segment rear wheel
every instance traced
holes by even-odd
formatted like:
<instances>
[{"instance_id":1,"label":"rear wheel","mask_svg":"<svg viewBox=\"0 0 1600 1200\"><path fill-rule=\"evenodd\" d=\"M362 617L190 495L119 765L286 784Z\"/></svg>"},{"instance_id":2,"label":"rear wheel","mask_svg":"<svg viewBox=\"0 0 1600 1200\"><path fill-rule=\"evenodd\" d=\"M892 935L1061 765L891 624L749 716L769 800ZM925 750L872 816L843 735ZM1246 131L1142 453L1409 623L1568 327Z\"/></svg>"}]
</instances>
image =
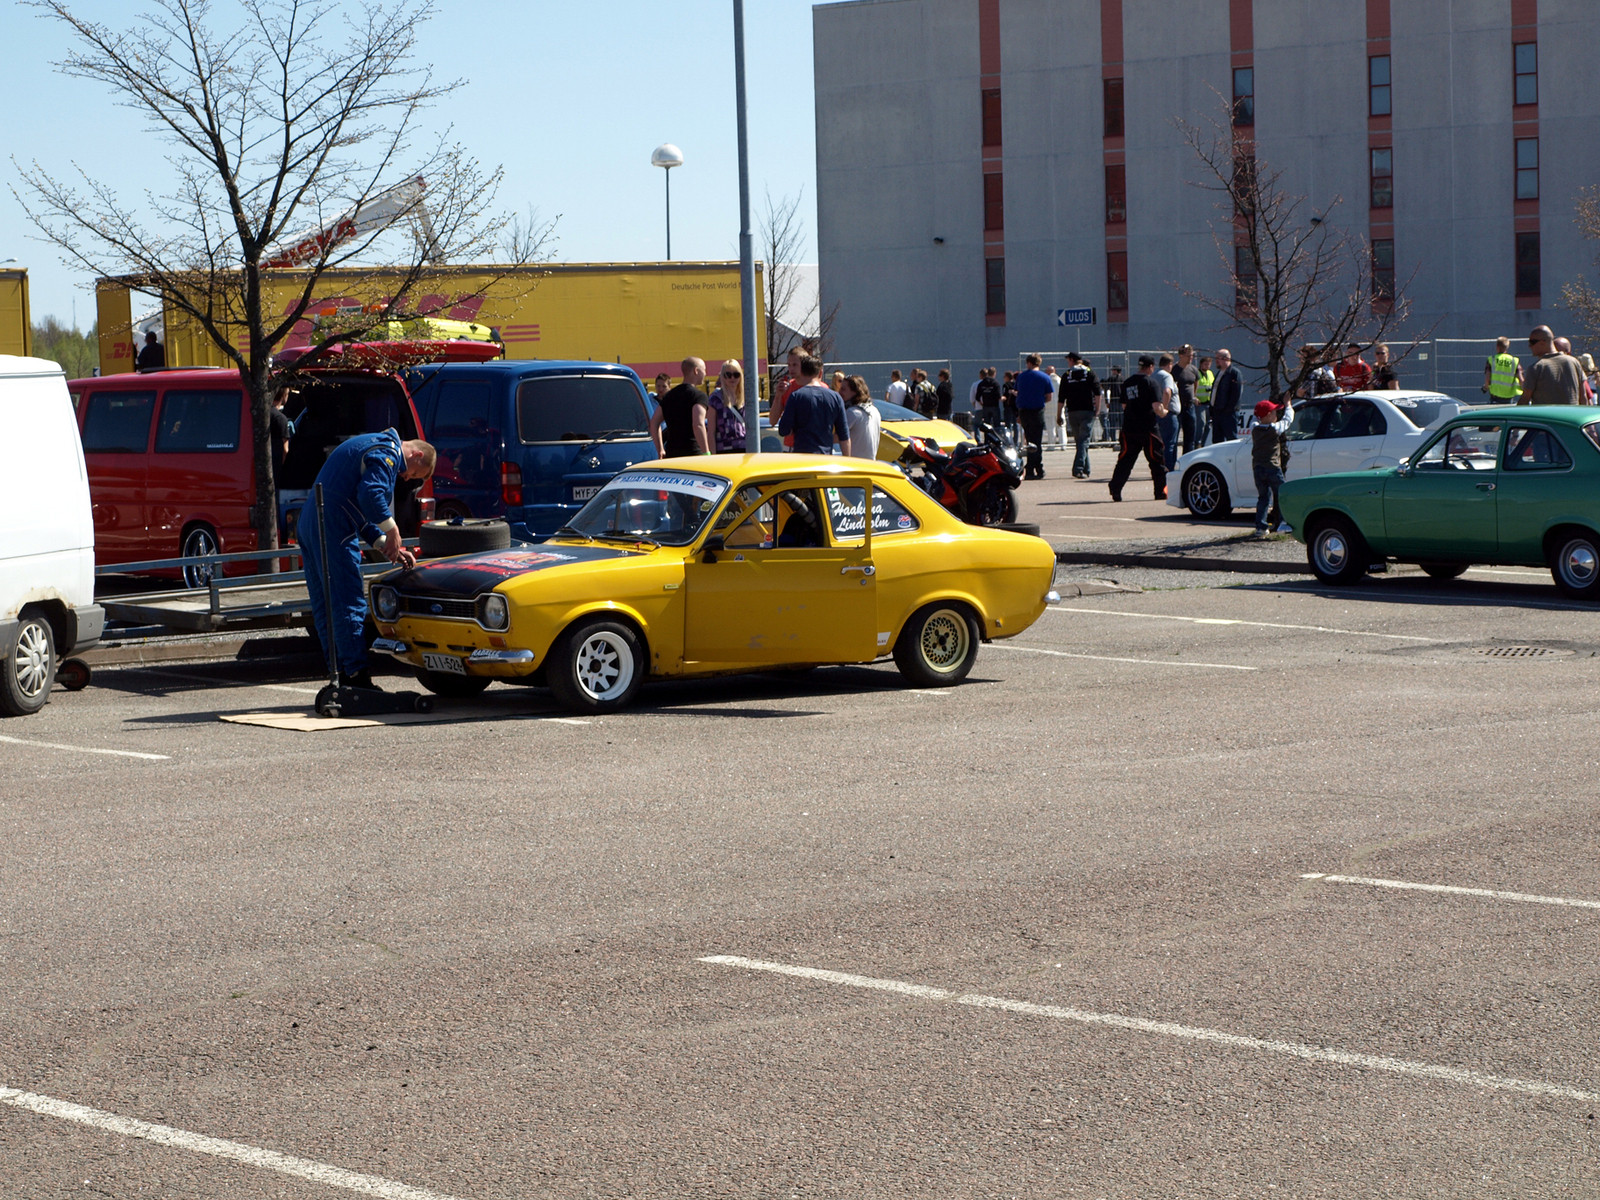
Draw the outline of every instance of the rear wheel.
<instances>
[{"instance_id":1,"label":"rear wheel","mask_svg":"<svg viewBox=\"0 0 1600 1200\"><path fill-rule=\"evenodd\" d=\"M946 687L960 683L970 671L976 659L981 633L976 620L968 609L960 603L944 601L927 605L917 611L904 626L896 642L893 653L897 667L908 682L921 687Z\"/></svg>"},{"instance_id":2,"label":"rear wheel","mask_svg":"<svg viewBox=\"0 0 1600 1200\"><path fill-rule=\"evenodd\" d=\"M423 670L418 670L418 681L432 693L448 698L467 698L481 694L489 685L490 679L482 677L466 676Z\"/></svg>"},{"instance_id":3,"label":"rear wheel","mask_svg":"<svg viewBox=\"0 0 1600 1200\"><path fill-rule=\"evenodd\" d=\"M193 527L186 532L181 546L181 557L188 558L218 554L219 548L216 533L210 526L202 524ZM207 587L219 569L215 564L195 564L182 567L182 575L185 586L191 588Z\"/></svg>"},{"instance_id":4,"label":"rear wheel","mask_svg":"<svg viewBox=\"0 0 1600 1200\"><path fill-rule=\"evenodd\" d=\"M1432 579L1444 581L1455 579L1462 575L1468 568L1469 564L1459 563L1425 562L1418 565Z\"/></svg>"},{"instance_id":5,"label":"rear wheel","mask_svg":"<svg viewBox=\"0 0 1600 1200\"><path fill-rule=\"evenodd\" d=\"M1551 541L1549 565L1555 583L1562 592L1575 599L1592 600L1600 597L1600 539L1586 530L1568 529Z\"/></svg>"},{"instance_id":6,"label":"rear wheel","mask_svg":"<svg viewBox=\"0 0 1600 1200\"><path fill-rule=\"evenodd\" d=\"M548 685L559 703L568 710L589 713L604 713L621 708L633 698L642 680L645 664L643 649L638 635L627 624L601 619L577 622L557 639L547 661Z\"/></svg>"},{"instance_id":7,"label":"rear wheel","mask_svg":"<svg viewBox=\"0 0 1600 1200\"><path fill-rule=\"evenodd\" d=\"M1308 563L1321 582L1339 585L1351 584L1363 578L1370 563L1370 552L1359 532L1346 517L1333 516L1319 519L1312 528L1307 544Z\"/></svg>"},{"instance_id":8,"label":"rear wheel","mask_svg":"<svg viewBox=\"0 0 1600 1200\"><path fill-rule=\"evenodd\" d=\"M13 643L5 648L4 662L0 664L0 712L13 716L29 715L38 711L47 702L56 672L56 660L53 630L48 621L40 615L25 613L21 618Z\"/></svg>"},{"instance_id":9,"label":"rear wheel","mask_svg":"<svg viewBox=\"0 0 1600 1200\"><path fill-rule=\"evenodd\" d=\"M1016 522L1017 506L1014 492L998 479L994 479L984 486L973 507L973 523L980 525L1001 525Z\"/></svg>"},{"instance_id":10,"label":"rear wheel","mask_svg":"<svg viewBox=\"0 0 1600 1200\"><path fill-rule=\"evenodd\" d=\"M1226 482L1215 468L1202 464L1192 469L1183 480L1182 498L1193 515L1202 518L1224 517L1231 513L1232 505Z\"/></svg>"}]
</instances>

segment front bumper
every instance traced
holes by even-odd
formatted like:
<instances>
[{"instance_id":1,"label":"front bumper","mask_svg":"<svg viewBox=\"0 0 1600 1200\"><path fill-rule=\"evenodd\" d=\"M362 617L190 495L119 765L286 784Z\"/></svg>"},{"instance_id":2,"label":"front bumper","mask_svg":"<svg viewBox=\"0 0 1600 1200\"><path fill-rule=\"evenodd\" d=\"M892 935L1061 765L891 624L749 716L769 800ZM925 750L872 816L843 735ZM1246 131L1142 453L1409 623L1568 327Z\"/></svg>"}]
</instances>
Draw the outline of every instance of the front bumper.
<instances>
[{"instance_id":1,"label":"front bumper","mask_svg":"<svg viewBox=\"0 0 1600 1200\"><path fill-rule=\"evenodd\" d=\"M534 651L527 649L478 648L471 651L465 657L468 664L476 666L503 665L532 666L538 657ZM422 651L397 638L380 637L371 642L371 649L375 652L387 654L409 661L420 658ZM462 657L458 653L451 651L452 657Z\"/></svg>"}]
</instances>

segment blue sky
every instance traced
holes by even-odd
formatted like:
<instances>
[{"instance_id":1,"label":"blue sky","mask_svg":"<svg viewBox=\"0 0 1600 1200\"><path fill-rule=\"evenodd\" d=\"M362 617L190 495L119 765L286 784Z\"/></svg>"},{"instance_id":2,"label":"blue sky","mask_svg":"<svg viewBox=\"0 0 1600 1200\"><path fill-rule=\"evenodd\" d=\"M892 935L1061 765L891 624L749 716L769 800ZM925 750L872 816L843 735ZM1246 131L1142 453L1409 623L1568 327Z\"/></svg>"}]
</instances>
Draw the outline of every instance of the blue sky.
<instances>
[{"instance_id":1,"label":"blue sky","mask_svg":"<svg viewBox=\"0 0 1600 1200\"><path fill-rule=\"evenodd\" d=\"M649 165L650 152L663 141L678 144L687 161L672 173L673 258L736 259L738 212L731 0L590 0L583 4L445 1L428 28L423 51L439 78L466 80L449 103L432 113L434 128L454 125L456 137L482 162L506 168L499 206L519 213L534 205L545 218L560 215L556 256L561 261L650 261L664 256L663 172ZM96 85L67 78L53 67L69 48L64 28L12 0L0 0L0 43L12 47L0 89L0 110L8 114L0 166L0 260L14 257L29 270L34 319L55 315L86 328L93 319L92 279L62 264L56 251L40 242L10 191L17 181L12 157L67 177L77 165L115 188L129 205L141 206L146 191L164 192L172 179L164 142ZM764 187L776 197L805 189L806 259L814 262L815 170L810 0L746 0L752 197L758 211ZM141 4L82 0L73 9L87 19L113 23L146 11ZM232 17L231 0L214 0L220 19Z\"/></svg>"}]
</instances>

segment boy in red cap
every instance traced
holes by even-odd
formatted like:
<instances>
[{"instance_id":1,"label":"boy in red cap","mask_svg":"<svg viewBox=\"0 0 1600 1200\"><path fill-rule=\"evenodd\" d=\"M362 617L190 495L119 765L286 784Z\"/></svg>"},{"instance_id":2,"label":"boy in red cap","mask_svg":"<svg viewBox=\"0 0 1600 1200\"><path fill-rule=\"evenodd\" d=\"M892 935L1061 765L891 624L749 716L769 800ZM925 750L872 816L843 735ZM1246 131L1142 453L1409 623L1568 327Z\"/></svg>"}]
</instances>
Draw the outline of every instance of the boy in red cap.
<instances>
[{"instance_id":1,"label":"boy in red cap","mask_svg":"<svg viewBox=\"0 0 1600 1200\"><path fill-rule=\"evenodd\" d=\"M1254 536L1263 539L1282 518L1278 510L1278 495L1290 457L1286 436L1292 423L1292 414L1286 401L1277 404L1272 400L1263 400L1256 405L1254 412L1256 422L1252 429L1252 461L1254 480L1258 495Z\"/></svg>"}]
</instances>

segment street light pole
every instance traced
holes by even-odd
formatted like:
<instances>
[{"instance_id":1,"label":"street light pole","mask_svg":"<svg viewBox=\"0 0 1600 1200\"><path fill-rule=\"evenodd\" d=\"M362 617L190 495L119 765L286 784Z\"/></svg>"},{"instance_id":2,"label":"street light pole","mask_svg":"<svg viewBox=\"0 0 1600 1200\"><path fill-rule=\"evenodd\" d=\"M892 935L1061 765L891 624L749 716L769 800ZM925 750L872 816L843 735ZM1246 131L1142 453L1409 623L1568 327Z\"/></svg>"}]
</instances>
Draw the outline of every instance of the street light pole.
<instances>
[{"instance_id":1,"label":"street light pole","mask_svg":"<svg viewBox=\"0 0 1600 1200\"><path fill-rule=\"evenodd\" d=\"M742 328L743 337L746 452L757 453L760 449L760 381L765 375L758 358L757 301L750 208L744 23L743 0L733 0L738 164L739 179L740 227L739 239Z\"/></svg>"},{"instance_id":2,"label":"street light pole","mask_svg":"<svg viewBox=\"0 0 1600 1200\"><path fill-rule=\"evenodd\" d=\"M666 175L666 260L671 261L670 230L670 170L683 164L684 158L679 148L669 142L656 148L651 157L652 165L662 168Z\"/></svg>"}]
</instances>

